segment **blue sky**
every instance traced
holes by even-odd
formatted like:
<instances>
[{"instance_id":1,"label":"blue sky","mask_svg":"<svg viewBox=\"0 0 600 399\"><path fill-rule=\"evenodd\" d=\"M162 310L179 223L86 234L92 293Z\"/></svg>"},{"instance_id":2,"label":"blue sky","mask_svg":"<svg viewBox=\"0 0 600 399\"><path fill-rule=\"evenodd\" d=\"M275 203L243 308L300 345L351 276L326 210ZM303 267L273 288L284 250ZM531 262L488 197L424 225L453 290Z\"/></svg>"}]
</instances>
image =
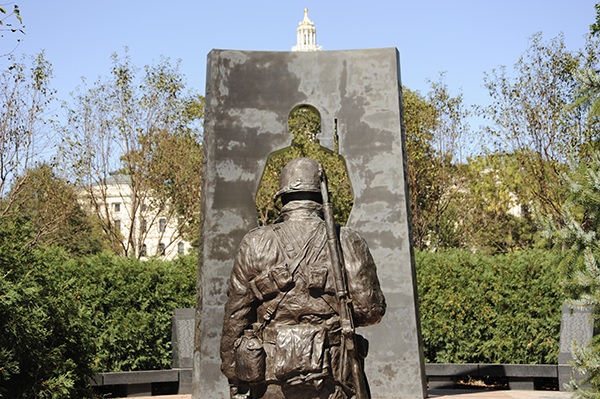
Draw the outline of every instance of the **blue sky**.
<instances>
[{"instance_id":1,"label":"blue sky","mask_svg":"<svg viewBox=\"0 0 600 399\"><path fill-rule=\"evenodd\" d=\"M402 83L411 89L426 93L428 79L436 80L440 72L446 72L446 81L452 93L462 91L468 104L483 104L488 100L483 84L483 73L504 64L510 69L527 47L529 37L540 30L548 40L563 32L569 50L583 47L584 37L595 17L594 4L599 0L520 0L486 1L482 0L376 1L369 2L328 0L198 1L110 0L106 1L80 0L18 0L27 33L14 54L34 54L43 50L54 68L54 85L60 99L67 100L84 75L90 82L110 71L110 57L113 52L122 53L126 45L134 63L139 66L156 63L162 55L181 62L181 70L185 75L189 86L204 94L207 53L214 48L248 50L289 51L296 41L296 27L303 17L303 8L308 7L310 18L317 26L317 42L326 50L396 47L400 51ZM6 51L6 37L2 40L0 51Z\"/></svg>"}]
</instances>

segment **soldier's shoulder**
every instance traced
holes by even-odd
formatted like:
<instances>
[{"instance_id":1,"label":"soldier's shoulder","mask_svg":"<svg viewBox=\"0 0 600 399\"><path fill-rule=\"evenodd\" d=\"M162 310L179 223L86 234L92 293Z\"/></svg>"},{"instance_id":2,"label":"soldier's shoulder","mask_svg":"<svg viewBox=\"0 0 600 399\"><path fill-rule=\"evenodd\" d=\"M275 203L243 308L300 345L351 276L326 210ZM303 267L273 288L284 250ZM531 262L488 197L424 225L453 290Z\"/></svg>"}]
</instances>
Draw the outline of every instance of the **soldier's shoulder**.
<instances>
[{"instance_id":1,"label":"soldier's shoulder","mask_svg":"<svg viewBox=\"0 0 600 399\"><path fill-rule=\"evenodd\" d=\"M269 234L272 230L271 225L266 225L268 226L260 226L252 229L245 234L244 238L260 237L266 234Z\"/></svg>"},{"instance_id":2,"label":"soldier's shoulder","mask_svg":"<svg viewBox=\"0 0 600 399\"><path fill-rule=\"evenodd\" d=\"M351 228L345 226L340 228L340 239L345 242L351 243L352 242L361 243L365 242L364 238L359 234L359 232Z\"/></svg>"},{"instance_id":3,"label":"soldier's shoulder","mask_svg":"<svg viewBox=\"0 0 600 399\"><path fill-rule=\"evenodd\" d=\"M263 251L266 246L267 248L273 240L273 234L269 226L261 226L251 230L246 233L240 242L238 247L238 251L245 252Z\"/></svg>"},{"instance_id":4,"label":"soldier's shoulder","mask_svg":"<svg viewBox=\"0 0 600 399\"><path fill-rule=\"evenodd\" d=\"M360 234L355 230L349 227L345 226L341 226L340 229L340 235L346 237L360 237Z\"/></svg>"}]
</instances>

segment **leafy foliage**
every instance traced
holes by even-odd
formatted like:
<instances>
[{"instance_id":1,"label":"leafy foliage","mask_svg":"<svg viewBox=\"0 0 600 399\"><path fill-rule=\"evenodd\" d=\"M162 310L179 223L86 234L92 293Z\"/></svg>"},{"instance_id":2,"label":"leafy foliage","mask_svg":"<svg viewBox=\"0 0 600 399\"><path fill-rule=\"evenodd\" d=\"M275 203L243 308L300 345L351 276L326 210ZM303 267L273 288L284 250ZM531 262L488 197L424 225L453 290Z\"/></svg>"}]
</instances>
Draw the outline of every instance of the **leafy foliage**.
<instances>
[{"instance_id":1,"label":"leafy foliage","mask_svg":"<svg viewBox=\"0 0 600 399\"><path fill-rule=\"evenodd\" d=\"M457 213L460 188L460 171L457 167L462 157L463 142L467 139L469 132L468 126L465 121L468 114L463 105L462 95L451 96L442 76L438 82L431 82L430 91L424 96L403 87L404 112L406 133L406 145L408 168L408 178L411 209L413 238L416 249L460 246L462 242L461 232L456 228L460 212Z\"/></svg>"},{"instance_id":2,"label":"leafy foliage","mask_svg":"<svg viewBox=\"0 0 600 399\"><path fill-rule=\"evenodd\" d=\"M433 137L433 131L437 122L437 112L434 106L418 93L404 87L403 92L405 126L406 132L406 146L408 169L408 178L412 223L412 232L415 246L420 249L425 247L433 227L434 220L442 213L444 207L440 200L443 194L443 190L436 178L438 168L437 155L432 143Z\"/></svg>"},{"instance_id":3,"label":"leafy foliage","mask_svg":"<svg viewBox=\"0 0 600 399\"><path fill-rule=\"evenodd\" d=\"M421 251L416 253L417 276L423 337L426 360L430 362L449 363L538 363L551 364L557 362L560 321L560 309L563 298L556 286L557 271L555 266L558 256L550 251L530 250L495 256L475 254L463 250L449 249L434 253Z\"/></svg>"},{"instance_id":4,"label":"leafy foliage","mask_svg":"<svg viewBox=\"0 0 600 399\"><path fill-rule=\"evenodd\" d=\"M144 137L140 139L142 150L145 155L147 166L146 184L152 192L153 207L159 209L168 206L178 216L178 229L182 236L187 240L191 241L193 246L197 246L200 227L200 207L202 160L202 148L199 141L200 137L189 131L171 133L161 130L150 137Z\"/></svg>"},{"instance_id":5,"label":"leafy foliage","mask_svg":"<svg viewBox=\"0 0 600 399\"><path fill-rule=\"evenodd\" d=\"M97 255L73 260L66 263L61 271L66 279L71 278L76 279L79 283L73 294L85 304L91 316L91 336L97 346L94 356L94 363L97 371L122 371L160 369L170 368L172 363L170 335L171 329L171 319L174 308L193 307L195 302L195 276L196 256L187 255L170 262L157 260L139 261L105 253Z\"/></svg>"},{"instance_id":6,"label":"leafy foliage","mask_svg":"<svg viewBox=\"0 0 600 399\"><path fill-rule=\"evenodd\" d=\"M300 106L291 112L288 123L290 132L294 135L291 146L277 151L270 155L263 173L256 198L259 222L264 225L271 223L277 218L278 214L277 204L272 200L278 189L280 172L289 161L299 157L306 157L311 158L323 165L328 177L329 189L333 194L331 199L334 207L335 218L338 223L345 225L353 205L353 195L345 162L340 155L320 145L317 136L321 129L321 123L320 116L314 108L309 106Z\"/></svg>"},{"instance_id":7,"label":"leafy foliage","mask_svg":"<svg viewBox=\"0 0 600 399\"><path fill-rule=\"evenodd\" d=\"M0 221L0 320L0 396L10 398L64 398L86 396L88 380L92 373L92 361L94 350L94 341L91 337L90 313L80 299L72 295L77 279L63 277L58 268L64 260L58 251L35 250L28 244L35 234L23 218L2 217Z\"/></svg>"},{"instance_id":8,"label":"leafy foliage","mask_svg":"<svg viewBox=\"0 0 600 399\"><path fill-rule=\"evenodd\" d=\"M523 249L531 248L536 240L537 225L531 210L527 195L523 193L526 183L522 174L518 157L514 154L493 153L485 156L479 156L469 159L467 164L462 166L461 174L463 181L460 197L461 222L460 226L462 242L460 246L490 253L501 253Z\"/></svg>"},{"instance_id":9,"label":"leafy foliage","mask_svg":"<svg viewBox=\"0 0 600 399\"><path fill-rule=\"evenodd\" d=\"M596 35L600 34L600 3L596 3L594 7L595 7L596 15L596 19L594 23L590 25L590 30L591 34Z\"/></svg>"},{"instance_id":10,"label":"leafy foliage","mask_svg":"<svg viewBox=\"0 0 600 399\"><path fill-rule=\"evenodd\" d=\"M66 181L56 176L51 165L44 163L26 171L24 175L18 178L15 185L19 188L18 193L12 195L15 205L10 212L27 217L35 231L35 235L30 245L36 243L47 245L56 244L66 249L72 254L83 255L99 252L107 246L97 223L84 211L79 203L75 188Z\"/></svg>"},{"instance_id":11,"label":"leafy foliage","mask_svg":"<svg viewBox=\"0 0 600 399\"><path fill-rule=\"evenodd\" d=\"M67 166L65 171L87 194L91 209L95 211L108 238L116 245L120 245L122 253L130 257L142 257L145 237L160 218L165 218L168 224L176 224L181 227L171 236L160 237L167 247L183 237L190 240L197 238L200 199L201 141L200 123L203 117L203 98L197 94L186 92L184 78L180 73L178 65L173 66L167 58L152 66L146 66L142 75L128 56L120 57L114 54L112 71L108 78L101 78L91 87L80 88L74 99L74 105L68 108L68 123L62 128L65 138L61 153ZM126 225L128 230L121 235L109 216L110 177L116 173L126 176L131 194L126 197L131 204ZM141 227L145 219L145 229Z\"/></svg>"},{"instance_id":12,"label":"leafy foliage","mask_svg":"<svg viewBox=\"0 0 600 399\"><path fill-rule=\"evenodd\" d=\"M172 313L175 308L192 307L195 301L195 283L196 255L188 255L169 262L154 260L143 262L106 253L91 256L75 258L59 247L30 246L37 232L26 222L26 218L0 217L0 340L0 397L15 398L62 398L85 397L90 396L89 379L94 372L169 368L172 362L170 337Z\"/></svg>"},{"instance_id":13,"label":"leafy foliage","mask_svg":"<svg viewBox=\"0 0 600 399\"><path fill-rule=\"evenodd\" d=\"M25 180L18 178L24 176L26 170L34 166L34 162L40 159L40 152L47 144L43 127L47 122L45 118L49 104L54 100L54 91L49 87L52 74L51 64L45 59L45 54L41 53L31 59L24 57L19 61L9 56L9 66L0 73L0 118L1 122L0 127L0 216L4 215L12 208L17 205L15 196L19 194L20 189Z\"/></svg>"},{"instance_id":14,"label":"leafy foliage","mask_svg":"<svg viewBox=\"0 0 600 399\"><path fill-rule=\"evenodd\" d=\"M571 274L568 280L569 293L575 305L597 307L600 303L600 268L598 264L598 258L600 254L600 241L598 235L600 224L600 153L594 151L589 158L575 165L569 173L562 176L569 190L568 198L562 209L562 221L561 225L548 221L546 233L551 241L569 257L569 269ZM571 385L576 391L574 398L597 398L600 391L600 370L598 366L600 359L600 339L597 335L589 345L575 344L573 348L575 357L575 365L582 377L582 381L572 380Z\"/></svg>"},{"instance_id":15,"label":"leafy foliage","mask_svg":"<svg viewBox=\"0 0 600 399\"><path fill-rule=\"evenodd\" d=\"M575 74L582 62L582 56L567 50L563 36L559 36L549 41L544 41L540 33L531 37L530 46L514 66L515 78L510 77L503 67L485 76L485 84L492 99L492 104L484 109L482 115L495 123L485 132L494 140L494 150L514 154L520 165L520 173L524 175L528 197L524 201L531 201L541 214L550 215L558 221L563 199L560 184L561 164L578 155L581 144L590 140L594 134L594 130L588 125L583 108L572 108L577 94L577 85Z\"/></svg>"}]
</instances>

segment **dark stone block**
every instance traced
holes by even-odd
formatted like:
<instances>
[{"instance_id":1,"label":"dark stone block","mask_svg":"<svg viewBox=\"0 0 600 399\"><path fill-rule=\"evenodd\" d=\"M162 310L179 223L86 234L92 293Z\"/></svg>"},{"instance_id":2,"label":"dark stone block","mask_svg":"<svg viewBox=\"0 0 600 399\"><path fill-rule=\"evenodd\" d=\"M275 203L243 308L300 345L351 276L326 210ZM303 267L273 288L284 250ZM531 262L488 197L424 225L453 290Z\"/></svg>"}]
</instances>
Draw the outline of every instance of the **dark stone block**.
<instances>
[{"instance_id":1,"label":"dark stone block","mask_svg":"<svg viewBox=\"0 0 600 399\"><path fill-rule=\"evenodd\" d=\"M133 384L127 385L127 397L143 397L152 396L152 384L150 383L146 383L142 384Z\"/></svg>"},{"instance_id":2,"label":"dark stone block","mask_svg":"<svg viewBox=\"0 0 600 399\"><path fill-rule=\"evenodd\" d=\"M590 342L594 335L594 327L593 308L592 306L581 308L575 307L564 301L562 308L562 312L559 353L558 360L559 365L568 365L573 359L572 346L575 341L580 346L585 346ZM572 377L576 377L573 370L568 371L562 367L559 373L559 390L566 390L565 385L568 384Z\"/></svg>"},{"instance_id":3,"label":"dark stone block","mask_svg":"<svg viewBox=\"0 0 600 399\"><path fill-rule=\"evenodd\" d=\"M535 388L534 383L534 379L532 378L513 378L509 379L508 384L510 390L534 390Z\"/></svg>"},{"instance_id":4,"label":"dark stone block","mask_svg":"<svg viewBox=\"0 0 600 399\"><path fill-rule=\"evenodd\" d=\"M458 376L475 375L479 375L479 364L426 364L426 372L427 376L451 376L453 377Z\"/></svg>"},{"instance_id":5,"label":"dark stone block","mask_svg":"<svg viewBox=\"0 0 600 399\"><path fill-rule=\"evenodd\" d=\"M450 387L453 385L450 381L454 382L467 376L477 379L507 382L509 389L520 390L535 390L536 384L541 385L550 381L556 381L559 374L559 367L555 365L519 364L426 364L426 371L428 378L430 389L438 389Z\"/></svg>"},{"instance_id":6,"label":"dark stone block","mask_svg":"<svg viewBox=\"0 0 600 399\"><path fill-rule=\"evenodd\" d=\"M195 339L193 397L197 399L224 399L230 397L226 378L220 374L219 343L226 292L226 278L231 270L236 249L244 234L257 226L255 196L269 154L290 145L292 137L287 128L289 113L297 106L303 104L315 107L321 116L320 144L332 150L335 138L339 136L339 153L346 161L355 200L347 225L357 231L367 242L375 261L383 292L388 300L388 312L380 324L364 330L364 335L372 343L365 367L373 397L382 398L402 397L416 399L425 397L425 368L422 356L415 271L410 236L407 178L404 167L406 158L399 54L395 48L380 49L292 53L255 51L213 50L208 57L203 149L205 154L203 197L202 257L199 261L196 335Z\"/></svg>"},{"instance_id":7,"label":"dark stone block","mask_svg":"<svg viewBox=\"0 0 600 399\"><path fill-rule=\"evenodd\" d=\"M192 368L188 369L179 369L179 381L178 394L192 394Z\"/></svg>"},{"instance_id":8,"label":"dark stone block","mask_svg":"<svg viewBox=\"0 0 600 399\"><path fill-rule=\"evenodd\" d=\"M102 373L103 381L103 385L118 385L141 384L163 382L177 382L179 379L179 374L177 370L152 370L150 371L113 372L107 373Z\"/></svg>"},{"instance_id":9,"label":"dark stone block","mask_svg":"<svg viewBox=\"0 0 600 399\"><path fill-rule=\"evenodd\" d=\"M172 319L172 346L173 368L191 368L193 364L192 360L193 354L195 319L195 308L188 308L186 309L175 309Z\"/></svg>"},{"instance_id":10,"label":"dark stone block","mask_svg":"<svg viewBox=\"0 0 600 399\"><path fill-rule=\"evenodd\" d=\"M556 365L545 365L521 364L504 364L504 370L505 376L512 377L543 378L558 378L558 369Z\"/></svg>"}]
</instances>

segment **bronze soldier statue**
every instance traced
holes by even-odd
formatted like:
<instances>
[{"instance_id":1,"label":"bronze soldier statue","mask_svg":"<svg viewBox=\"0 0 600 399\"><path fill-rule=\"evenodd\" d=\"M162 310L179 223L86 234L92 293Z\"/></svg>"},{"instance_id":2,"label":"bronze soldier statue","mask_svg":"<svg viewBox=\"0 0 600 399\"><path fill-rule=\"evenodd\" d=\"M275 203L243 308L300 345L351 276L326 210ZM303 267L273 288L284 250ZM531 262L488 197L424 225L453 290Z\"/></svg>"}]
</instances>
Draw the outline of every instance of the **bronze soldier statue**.
<instances>
[{"instance_id":1,"label":"bronze soldier statue","mask_svg":"<svg viewBox=\"0 0 600 399\"><path fill-rule=\"evenodd\" d=\"M324 171L318 163L308 158L297 158L286 165L280 176L279 190L275 197L281 199L282 207L278 220L274 224L251 230L241 241L235 260L229 285L221 342L222 371L229 380L232 398L271 399L370 399L363 368L369 343L355 332L353 328L378 323L384 314L386 307L373 260L365 241L353 230L335 225Z\"/></svg>"}]
</instances>

